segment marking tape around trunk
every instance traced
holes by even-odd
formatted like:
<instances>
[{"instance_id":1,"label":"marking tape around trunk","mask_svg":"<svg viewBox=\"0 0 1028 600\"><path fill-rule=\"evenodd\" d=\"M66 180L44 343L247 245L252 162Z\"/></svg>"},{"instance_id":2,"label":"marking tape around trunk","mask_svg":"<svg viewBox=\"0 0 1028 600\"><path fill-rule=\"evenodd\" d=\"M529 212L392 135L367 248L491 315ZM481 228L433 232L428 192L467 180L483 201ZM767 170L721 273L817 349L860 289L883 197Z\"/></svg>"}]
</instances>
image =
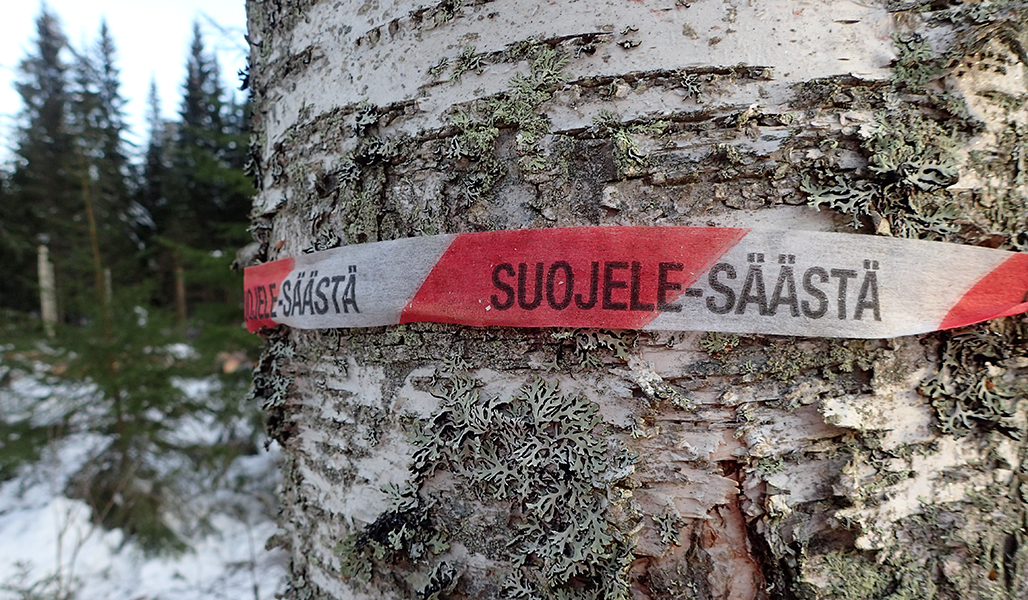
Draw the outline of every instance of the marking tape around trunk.
<instances>
[{"instance_id":1,"label":"marking tape around trunk","mask_svg":"<svg viewBox=\"0 0 1028 600\"><path fill-rule=\"evenodd\" d=\"M708 227L574 227L442 235L348 246L266 263L245 270L245 318L250 331L278 324L304 329L366 327L425 321L483 326L688 330L854 338L894 337L960 326L1028 311L1028 254L952 244L851 234Z\"/></svg>"}]
</instances>

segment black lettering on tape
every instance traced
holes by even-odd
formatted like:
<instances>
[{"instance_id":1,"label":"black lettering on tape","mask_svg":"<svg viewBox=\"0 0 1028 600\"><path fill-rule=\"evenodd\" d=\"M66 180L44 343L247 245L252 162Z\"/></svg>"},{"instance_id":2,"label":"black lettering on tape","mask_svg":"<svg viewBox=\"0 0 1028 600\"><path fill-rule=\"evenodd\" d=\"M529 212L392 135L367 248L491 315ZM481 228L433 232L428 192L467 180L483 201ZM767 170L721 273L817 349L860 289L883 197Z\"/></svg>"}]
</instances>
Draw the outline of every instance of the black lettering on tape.
<instances>
[{"instance_id":1,"label":"black lettering on tape","mask_svg":"<svg viewBox=\"0 0 1028 600\"><path fill-rule=\"evenodd\" d=\"M750 303L756 303L759 315L769 315L762 269L761 265L751 264L748 270L740 295L740 299L735 311L736 314L745 314L746 309ZM763 254L758 254L758 262L762 262Z\"/></svg>"},{"instance_id":2,"label":"black lettering on tape","mask_svg":"<svg viewBox=\"0 0 1028 600\"><path fill-rule=\"evenodd\" d=\"M335 314L340 314L342 311L339 302L338 292L340 284L346 281L347 277L342 275L337 275L332 277L333 287L331 294Z\"/></svg>"},{"instance_id":3,"label":"black lettering on tape","mask_svg":"<svg viewBox=\"0 0 1028 600\"><path fill-rule=\"evenodd\" d=\"M792 266L781 266L779 276L769 304L769 311L771 315L776 315L779 306L784 305L789 306L791 316L795 317L799 317L799 304Z\"/></svg>"},{"instance_id":4,"label":"black lettering on tape","mask_svg":"<svg viewBox=\"0 0 1028 600\"><path fill-rule=\"evenodd\" d=\"M518 304L521 309L528 310L535 310L541 303L543 292L543 275L544 267L543 263L539 262L535 266L535 289L533 298L530 302L526 300L527 276L527 271L528 267L526 263L519 263L518 270L518 287L517 294Z\"/></svg>"},{"instance_id":5,"label":"black lettering on tape","mask_svg":"<svg viewBox=\"0 0 1028 600\"><path fill-rule=\"evenodd\" d=\"M254 318L253 301L253 293L252 288L248 288L244 290L244 319L250 320Z\"/></svg>"},{"instance_id":6,"label":"black lettering on tape","mask_svg":"<svg viewBox=\"0 0 1028 600\"><path fill-rule=\"evenodd\" d=\"M292 283L286 279L282 284L282 291L281 295L283 302L283 317L289 317L292 315L292 297L291 295Z\"/></svg>"},{"instance_id":7,"label":"black lettering on tape","mask_svg":"<svg viewBox=\"0 0 1028 600\"><path fill-rule=\"evenodd\" d=\"M325 314L328 312L329 306L327 295L322 290L322 286L327 286L331 283L331 279L328 277L322 277L317 283L315 290L315 295L318 297L319 301L314 303L314 310L319 314Z\"/></svg>"},{"instance_id":8,"label":"black lettering on tape","mask_svg":"<svg viewBox=\"0 0 1028 600\"><path fill-rule=\"evenodd\" d=\"M590 310L596 305L598 293L599 271L599 262L591 262L590 290L588 301L584 301L581 294L575 294L575 303L578 308L582 310Z\"/></svg>"},{"instance_id":9,"label":"black lettering on tape","mask_svg":"<svg viewBox=\"0 0 1028 600\"><path fill-rule=\"evenodd\" d=\"M630 310L648 312L654 310L654 304L650 303L644 303L640 301L641 287L641 275L642 267L640 262L634 261L631 264L631 276L630 299Z\"/></svg>"},{"instance_id":10,"label":"black lettering on tape","mask_svg":"<svg viewBox=\"0 0 1028 600\"><path fill-rule=\"evenodd\" d=\"M511 285L500 279L501 272L506 274L509 277L515 277L515 271L513 265L509 263L500 263L493 269L492 278L493 283L496 288L506 296L502 302L496 294L492 295L490 300L492 306L498 310L506 310L512 307L515 301L515 290Z\"/></svg>"},{"instance_id":11,"label":"black lettering on tape","mask_svg":"<svg viewBox=\"0 0 1028 600\"><path fill-rule=\"evenodd\" d=\"M716 314L728 314L733 308L735 303L736 297L734 290L730 287L722 283L718 280L718 276L723 272L728 280L735 280L737 276L735 268L731 265L727 263L717 263L710 271L708 275L708 283L715 292L724 296L724 304L719 306L716 299L712 296L706 299L706 305L709 310Z\"/></svg>"},{"instance_id":12,"label":"black lettering on tape","mask_svg":"<svg viewBox=\"0 0 1028 600\"><path fill-rule=\"evenodd\" d=\"M861 321L864 309L872 309L874 321L881 321L880 306L879 301L877 279L875 270L866 271L858 296L855 312L854 319Z\"/></svg>"},{"instance_id":13,"label":"black lettering on tape","mask_svg":"<svg viewBox=\"0 0 1028 600\"><path fill-rule=\"evenodd\" d=\"M846 312L847 289L847 280L858 277L856 271L847 269L832 269L830 272L831 277L835 277L839 278L838 289L838 302L837 311L838 319L842 320L846 319L847 311Z\"/></svg>"},{"instance_id":14,"label":"black lettering on tape","mask_svg":"<svg viewBox=\"0 0 1028 600\"><path fill-rule=\"evenodd\" d=\"M269 318L277 318L278 316L276 310L278 306L278 302L277 285L274 283L270 283L268 285L271 298L271 309L269 313Z\"/></svg>"},{"instance_id":15,"label":"black lettering on tape","mask_svg":"<svg viewBox=\"0 0 1028 600\"><path fill-rule=\"evenodd\" d=\"M658 266L657 305L657 310L665 312L679 312L683 309L679 304L667 302L667 296L669 291L679 291L683 288L681 282L668 282L668 276L669 272L680 272L684 270L684 263L672 262L660 262Z\"/></svg>"},{"instance_id":16,"label":"black lettering on tape","mask_svg":"<svg viewBox=\"0 0 1028 600\"><path fill-rule=\"evenodd\" d=\"M304 315L302 301L302 278L304 274L302 272L294 283L293 290L293 314Z\"/></svg>"},{"instance_id":17,"label":"black lettering on tape","mask_svg":"<svg viewBox=\"0 0 1028 600\"><path fill-rule=\"evenodd\" d=\"M603 295L602 308L606 310L628 310L628 304L623 302L613 302L613 291L616 289L623 289L628 287L628 281L622 280L614 279L614 271L619 270L627 270L630 265L626 262L615 261L615 262L604 262Z\"/></svg>"},{"instance_id":18,"label":"black lettering on tape","mask_svg":"<svg viewBox=\"0 0 1028 600\"><path fill-rule=\"evenodd\" d=\"M312 315L316 314L314 309L313 292L315 281L313 278L308 280L306 285L304 288L300 313L302 316L309 307L310 313Z\"/></svg>"},{"instance_id":19,"label":"black lettering on tape","mask_svg":"<svg viewBox=\"0 0 1028 600\"><path fill-rule=\"evenodd\" d=\"M342 294L343 306L343 312L348 314L351 307L355 313L360 313L357 303L356 298L357 270L356 264L348 266L348 273L347 282Z\"/></svg>"},{"instance_id":20,"label":"black lettering on tape","mask_svg":"<svg viewBox=\"0 0 1028 600\"><path fill-rule=\"evenodd\" d=\"M824 291L823 291L814 284L813 279L816 276L822 284L827 283L829 279L827 271L820 267L811 267L804 272L803 281L803 287L805 292L817 300L818 303L817 308L813 308L807 300L803 300L802 305L803 314L808 318L819 319L825 315L828 309L828 298Z\"/></svg>"},{"instance_id":21,"label":"black lettering on tape","mask_svg":"<svg viewBox=\"0 0 1028 600\"><path fill-rule=\"evenodd\" d=\"M572 302L574 278L572 267L565 261L557 261L551 265L548 271L546 281L546 296L549 306L555 310L563 310ZM558 271L563 271L563 278L564 290L563 297L558 301L555 295L556 279L556 275Z\"/></svg>"}]
</instances>

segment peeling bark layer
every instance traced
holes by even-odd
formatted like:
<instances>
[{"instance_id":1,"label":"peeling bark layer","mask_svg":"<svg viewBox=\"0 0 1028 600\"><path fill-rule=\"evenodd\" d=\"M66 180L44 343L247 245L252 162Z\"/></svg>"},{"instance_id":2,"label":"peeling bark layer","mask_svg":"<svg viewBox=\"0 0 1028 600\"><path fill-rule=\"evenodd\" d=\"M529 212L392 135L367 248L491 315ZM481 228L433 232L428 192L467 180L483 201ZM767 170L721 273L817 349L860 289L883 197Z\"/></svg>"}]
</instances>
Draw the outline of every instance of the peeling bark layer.
<instances>
[{"instance_id":1,"label":"peeling bark layer","mask_svg":"<svg viewBox=\"0 0 1028 600\"><path fill-rule=\"evenodd\" d=\"M736 335L489 329L423 324L363 330L264 331L268 344L253 390L286 457L281 532L274 540L292 556L290 598L456 598L947 599L1028 597L1028 458L1025 447L1028 329L1023 318L1007 318L966 330L888 340L853 341ZM438 233L577 225L722 225L859 231L1021 250L1028 246L1024 157L1026 111L1024 10L1019 3L908 3L564 2L448 1L428 7L408 2L249 1L255 136L252 157L259 191L252 216L262 261L348 244Z\"/></svg>"}]
</instances>

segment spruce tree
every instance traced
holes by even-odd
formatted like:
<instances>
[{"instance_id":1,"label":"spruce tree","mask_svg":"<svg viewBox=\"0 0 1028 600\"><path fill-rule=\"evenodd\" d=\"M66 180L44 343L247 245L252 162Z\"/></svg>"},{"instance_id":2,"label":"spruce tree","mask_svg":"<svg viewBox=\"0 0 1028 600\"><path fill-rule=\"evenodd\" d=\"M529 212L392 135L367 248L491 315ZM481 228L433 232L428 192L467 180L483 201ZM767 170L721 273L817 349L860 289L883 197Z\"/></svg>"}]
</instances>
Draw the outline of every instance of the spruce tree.
<instances>
[{"instance_id":1,"label":"spruce tree","mask_svg":"<svg viewBox=\"0 0 1028 600\"><path fill-rule=\"evenodd\" d=\"M245 123L243 107L228 99L220 81L220 73L216 59L205 50L199 24L194 24L193 37L187 62L187 75L184 83L179 129L173 154L175 177L176 213L186 209L191 225L177 237L177 241L191 244L198 248L212 250L235 246L242 240L230 233L231 225L238 222L246 214L252 189L240 171L245 153L245 143L242 138Z\"/></svg>"},{"instance_id":2,"label":"spruce tree","mask_svg":"<svg viewBox=\"0 0 1028 600\"><path fill-rule=\"evenodd\" d=\"M162 263L171 266L175 281L173 294L180 319L185 318L187 294L192 300L229 303L238 293L236 282L225 277L234 250L246 242L244 217L247 213L252 187L241 169L246 145L243 140L244 112L223 89L216 58L206 50L199 24L194 24L192 40L186 62L187 72L182 89L183 95L173 141L165 150L169 167L162 182L168 206L155 213L157 230L169 251L162 256Z\"/></svg>"},{"instance_id":3,"label":"spruce tree","mask_svg":"<svg viewBox=\"0 0 1028 600\"><path fill-rule=\"evenodd\" d=\"M17 201L11 190L9 173L0 171L0 309L13 309L21 311L38 310L38 297L35 293L36 282L32 268L35 255L35 247L33 243L33 232L29 225L32 215L30 207Z\"/></svg>"},{"instance_id":4,"label":"spruce tree","mask_svg":"<svg viewBox=\"0 0 1028 600\"><path fill-rule=\"evenodd\" d=\"M94 53L97 68L98 92L98 126L101 157L99 179L101 196L114 210L119 220L129 224L130 198L129 190L130 180L129 162L123 137L126 130L124 111L125 100L120 93L120 71L115 64L117 52L106 21L103 20ZM127 236L120 239L127 240Z\"/></svg>"},{"instance_id":5,"label":"spruce tree","mask_svg":"<svg viewBox=\"0 0 1028 600\"><path fill-rule=\"evenodd\" d=\"M226 129L222 141L222 154L226 168L224 172L226 186L224 202L220 209L219 222L224 223L224 232L233 243L241 245L249 242L248 225L244 218L250 211L252 197L256 192L247 171L251 105L249 101L237 101L233 98L227 105Z\"/></svg>"},{"instance_id":6,"label":"spruce tree","mask_svg":"<svg viewBox=\"0 0 1028 600\"><path fill-rule=\"evenodd\" d=\"M152 232L160 232L159 225L164 226L167 222L166 170L167 172L166 155L167 126L161 114L159 95L155 79L151 79L147 101L148 110L147 114L148 138L142 166L142 174L137 197L141 205L146 211L150 221L149 226Z\"/></svg>"},{"instance_id":7,"label":"spruce tree","mask_svg":"<svg viewBox=\"0 0 1028 600\"><path fill-rule=\"evenodd\" d=\"M173 210L177 223L171 227L175 241L201 247L211 241L209 226L212 222L211 209L219 192L215 184L218 165L216 140L221 130L221 89L216 77L215 63L206 53L198 23L194 23L193 38L187 60L187 75L184 83L179 126L174 154L176 204ZM182 221L198 223L200 227L190 226L182 227Z\"/></svg>"},{"instance_id":8,"label":"spruce tree","mask_svg":"<svg viewBox=\"0 0 1028 600\"><path fill-rule=\"evenodd\" d=\"M81 119L80 143L85 145L84 151L91 184L88 191L95 206L100 246L105 265L110 266L122 282L134 281L137 272L133 258L137 250L136 218L130 191L130 166L123 137L126 129L124 118L125 101L120 92L120 72L116 65L116 49L107 24L103 20L96 45L79 60L90 75L78 93L90 98L87 113L75 116Z\"/></svg>"},{"instance_id":9,"label":"spruce tree","mask_svg":"<svg viewBox=\"0 0 1028 600\"><path fill-rule=\"evenodd\" d=\"M33 269L35 244L39 242L48 243L57 272L59 296L62 312L76 314L82 311L79 300L82 291L79 285L77 251L86 247L81 190L81 159L69 126L70 96L68 66L64 58L68 43L56 16L45 4L36 22L37 37L33 50L19 65L16 89L22 99L23 106L16 150L16 165L12 179L12 200L19 208L12 209L22 226L14 245L13 267L19 271L23 284L4 302L23 309L35 305L35 291L26 283L35 280Z\"/></svg>"}]
</instances>

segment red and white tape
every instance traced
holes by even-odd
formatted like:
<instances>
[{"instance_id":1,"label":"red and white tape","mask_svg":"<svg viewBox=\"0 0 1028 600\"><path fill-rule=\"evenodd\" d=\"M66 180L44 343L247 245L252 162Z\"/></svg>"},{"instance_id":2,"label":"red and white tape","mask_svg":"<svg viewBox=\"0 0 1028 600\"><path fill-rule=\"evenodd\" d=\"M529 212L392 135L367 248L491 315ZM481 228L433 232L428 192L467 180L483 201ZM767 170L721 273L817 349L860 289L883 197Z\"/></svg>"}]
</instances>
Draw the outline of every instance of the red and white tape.
<instances>
[{"instance_id":1,"label":"red and white tape","mask_svg":"<svg viewBox=\"0 0 1028 600\"><path fill-rule=\"evenodd\" d=\"M245 270L245 315L250 332L278 324L304 329L367 327L424 321L482 326L687 330L855 338L893 337L956 327L1028 311L1028 254L943 243L849 234L708 227L577 227L442 235L348 246L267 263Z\"/></svg>"}]
</instances>

